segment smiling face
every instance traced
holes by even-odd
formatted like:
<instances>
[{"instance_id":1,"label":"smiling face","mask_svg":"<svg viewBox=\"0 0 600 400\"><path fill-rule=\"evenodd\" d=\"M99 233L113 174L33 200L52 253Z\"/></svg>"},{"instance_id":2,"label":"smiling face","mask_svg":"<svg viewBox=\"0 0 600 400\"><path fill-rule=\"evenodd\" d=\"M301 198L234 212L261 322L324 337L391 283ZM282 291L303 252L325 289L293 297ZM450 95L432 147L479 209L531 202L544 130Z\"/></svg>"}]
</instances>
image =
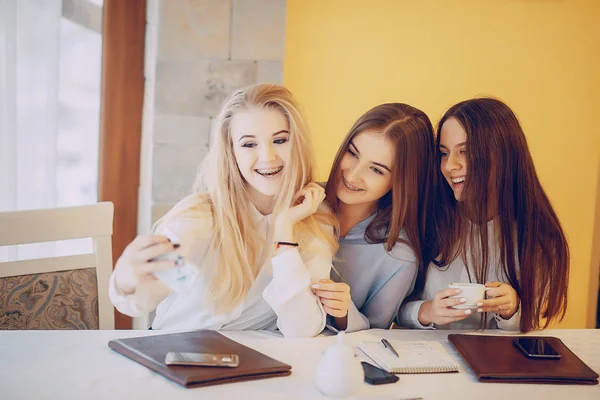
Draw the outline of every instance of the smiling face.
<instances>
[{"instance_id":1,"label":"smiling face","mask_svg":"<svg viewBox=\"0 0 600 400\"><path fill-rule=\"evenodd\" d=\"M289 165L291 154L291 147L288 121L280 111L267 108L250 108L238 111L232 118L230 127L233 149L237 165L242 176L248 185L248 190L255 205L262 202L268 201L281 192L285 168Z\"/></svg>"},{"instance_id":2,"label":"smiling face","mask_svg":"<svg viewBox=\"0 0 600 400\"><path fill-rule=\"evenodd\" d=\"M340 179L336 193L339 200L346 205L367 205L374 211L377 207L377 201L392 189L392 175L391 171L393 160L393 147L382 133L367 131L358 134L352 139L340 163Z\"/></svg>"},{"instance_id":3,"label":"smiling face","mask_svg":"<svg viewBox=\"0 0 600 400\"><path fill-rule=\"evenodd\" d=\"M449 118L443 124L441 129L439 150L441 157L441 171L447 182L453 191L456 200L460 202L467 177L467 161L466 146L467 136L465 131L455 118Z\"/></svg>"}]
</instances>

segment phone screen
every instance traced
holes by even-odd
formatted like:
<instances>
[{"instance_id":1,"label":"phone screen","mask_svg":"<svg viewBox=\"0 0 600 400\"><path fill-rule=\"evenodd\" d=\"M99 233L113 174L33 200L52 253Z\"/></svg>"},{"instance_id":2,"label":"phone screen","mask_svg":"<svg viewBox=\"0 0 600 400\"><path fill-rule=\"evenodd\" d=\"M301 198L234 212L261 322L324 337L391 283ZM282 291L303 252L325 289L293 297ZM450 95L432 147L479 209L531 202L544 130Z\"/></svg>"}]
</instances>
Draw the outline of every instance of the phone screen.
<instances>
[{"instance_id":1,"label":"phone screen","mask_svg":"<svg viewBox=\"0 0 600 400\"><path fill-rule=\"evenodd\" d=\"M538 338L521 337L515 338L513 340L516 346L520 348L528 357L541 358L560 358L560 354L545 340L542 338Z\"/></svg>"},{"instance_id":2,"label":"phone screen","mask_svg":"<svg viewBox=\"0 0 600 400\"><path fill-rule=\"evenodd\" d=\"M363 361L362 364L365 376L365 382L373 385L398 382L399 377L375 366Z\"/></svg>"}]
</instances>

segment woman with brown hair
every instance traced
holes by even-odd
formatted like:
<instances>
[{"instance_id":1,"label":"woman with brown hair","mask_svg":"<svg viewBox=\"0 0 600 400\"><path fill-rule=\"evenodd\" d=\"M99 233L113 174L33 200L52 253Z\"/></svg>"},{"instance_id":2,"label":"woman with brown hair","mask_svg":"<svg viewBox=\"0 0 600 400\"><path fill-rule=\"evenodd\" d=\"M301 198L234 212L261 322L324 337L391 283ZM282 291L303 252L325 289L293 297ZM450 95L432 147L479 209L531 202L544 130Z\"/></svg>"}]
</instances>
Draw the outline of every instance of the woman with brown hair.
<instances>
[{"instance_id":1,"label":"woman with brown hair","mask_svg":"<svg viewBox=\"0 0 600 400\"><path fill-rule=\"evenodd\" d=\"M436 196L436 259L429 265L421 299L404 305L400 314L401 323L415 327L435 327L451 329L478 328L495 328L526 331L547 327L551 321L563 318L566 310L569 269L569 249L559 221L538 179L525 136L516 116L506 104L492 98L479 98L458 103L447 111L439 123L436 140L438 150ZM473 310L452 308L465 301L456 290L447 287L451 282L467 282L484 283L488 287L486 299L479 302Z\"/></svg>"},{"instance_id":2,"label":"woman with brown hair","mask_svg":"<svg viewBox=\"0 0 600 400\"><path fill-rule=\"evenodd\" d=\"M388 328L396 315L400 305L413 288L419 266L428 264L429 258L425 249L425 235L432 183L434 149L433 126L424 112L405 104L389 103L374 107L358 119L342 143L334 160L325 191L330 206L339 219L340 248L333 262L332 280L323 280L313 286L326 311L333 319L329 321L335 329L350 331L370 328Z\"/></svg>"}]
</instances>

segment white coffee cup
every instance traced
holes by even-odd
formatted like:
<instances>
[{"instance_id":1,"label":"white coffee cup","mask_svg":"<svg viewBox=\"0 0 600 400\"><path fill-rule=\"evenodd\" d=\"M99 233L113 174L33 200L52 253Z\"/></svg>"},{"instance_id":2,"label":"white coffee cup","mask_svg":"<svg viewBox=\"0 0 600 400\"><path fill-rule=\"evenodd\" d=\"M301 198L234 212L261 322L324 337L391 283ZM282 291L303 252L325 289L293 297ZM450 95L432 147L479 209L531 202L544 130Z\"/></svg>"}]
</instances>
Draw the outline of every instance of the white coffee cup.
<instances>
[{"instance_id":1,"label":"white coffee cup","mask_svg":"<svg viewBox=\"0 0 600 400\"><path fill-rule=\"evenodd\" d=\"M476 283L451 283L447 286L452 289L460 289L461 293L449 297L452 298L466 298L466 302L458 305L452 306L452 308L459 309L474 309L478 307L477 303L485 299L485 293L489 288L482 284Z\"/></svg>"}]
</instances>

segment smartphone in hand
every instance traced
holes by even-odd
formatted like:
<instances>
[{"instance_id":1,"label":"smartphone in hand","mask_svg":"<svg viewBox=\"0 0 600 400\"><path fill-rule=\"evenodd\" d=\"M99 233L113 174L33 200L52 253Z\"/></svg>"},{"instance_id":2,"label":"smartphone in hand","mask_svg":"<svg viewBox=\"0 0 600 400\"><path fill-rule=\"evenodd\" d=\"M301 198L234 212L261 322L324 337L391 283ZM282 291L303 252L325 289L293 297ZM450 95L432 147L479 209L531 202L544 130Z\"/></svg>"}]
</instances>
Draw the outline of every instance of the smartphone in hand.
<instances>
[{"instance_id":1,"label":"smartphone in hand","mask_svg":"<svg viewBox=\"0 0 600 400\"><path fill-rule=\"evenodd\" d=\"M192 288L195 282L198 277L199 273L196 267L188 262L176 252L170 252L154 258L149 261L172 261L176 264L173 268L154 272L154 275L173 291L178 292L186 291Z\"/></svg>"}]
</instances>

